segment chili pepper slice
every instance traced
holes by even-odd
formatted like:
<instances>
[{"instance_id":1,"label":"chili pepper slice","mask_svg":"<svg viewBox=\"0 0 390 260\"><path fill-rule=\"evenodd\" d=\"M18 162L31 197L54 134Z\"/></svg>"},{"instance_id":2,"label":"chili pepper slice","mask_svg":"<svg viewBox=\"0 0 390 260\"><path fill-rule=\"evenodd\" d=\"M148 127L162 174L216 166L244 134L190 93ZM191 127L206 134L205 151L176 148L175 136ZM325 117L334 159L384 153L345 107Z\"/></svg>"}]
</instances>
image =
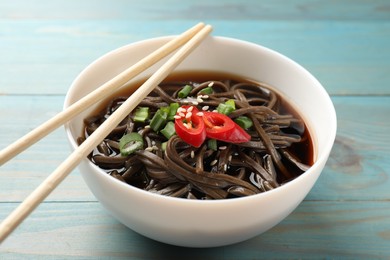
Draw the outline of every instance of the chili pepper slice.
<instances>
[{"instance_id":1,"label":"chili pepper slice","mask_svg":"<svg viewBox=\"0 0 390 260\"><path fill-rule=\"evenodd\" d=\"M195 147L200 147L206 138L214 139L231 143L241 143L249 141L251 137L248 133L232 120L232 119L225 115L217 112L200 111L194 106L182 106L177 110L177 114L175 116L175 131L180 138L187 143Z\"/></svg>"},{"instance_id":2,"label":"chili pepper slice","mask_svg":"<svg viewBox=\"0 0 390 260\"><path fill-rule=\"evenodd\" d=\"M203 112L203 120L205 125L205 129L207 137L231 143L239 143L248 142L252 137L243 129L230 118L223 114L215 112Z\"/></svg>"},{"instance_id":3,"label":"chili pepper slice","mask_svg":"<svg viewBox=\"0 0 390 260\"><path fill-rule=\"evenodd\" d=\"M182 140L191 145L195 147L200 147L206 138L206 134L205 127L202 117L201 117L196 114L199 112L197 108L193 106L183 106L179 108L175 117L175 130L177 134Z\"/></svg>"}]
</instances>

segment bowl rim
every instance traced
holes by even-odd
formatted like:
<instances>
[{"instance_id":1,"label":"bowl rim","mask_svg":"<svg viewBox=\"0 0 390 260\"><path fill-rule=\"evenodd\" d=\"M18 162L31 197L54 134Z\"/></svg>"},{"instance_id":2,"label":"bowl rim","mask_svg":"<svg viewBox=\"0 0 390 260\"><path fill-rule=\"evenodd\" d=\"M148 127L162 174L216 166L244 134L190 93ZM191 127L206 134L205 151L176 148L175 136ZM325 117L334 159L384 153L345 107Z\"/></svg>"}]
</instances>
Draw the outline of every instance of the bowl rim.
<instances>
[{"instance_id":1,"label":"bowl rim","mask_svg":"<svg viewBox=\"0 0 390 260\"><path fill-rule=\"evenodd\" d=\"M330 124L329 131L329 137L323 148L324 152L320 156L316 156L314 163L308 170L292 180L275 189L249 196L228 199L212 200L192 200L161 195L144 190L122 182L110 176L101 169L86 158L81 159L85 162L94 170L94 174L98 174L114 185L118 185L122 188L127 189L132 192L139 193L151 199L170 201L181 204L184 203L187 205L218 205L241 203L245 201L255 200L259 198L271 196L275 193L279 193L291 186L296 185L297 181L307 178L326 160L334 144L337 131L337 120L336 111L329 94L318 80L307 70L297 62L279 52L256 43L234 38L222 36L207 36L220 41L225 41L242 45L250 46L261 49L271 55L275 55L293 65L313 81L319 89L323 98L329 106L329 120ZM63 110L71 105L71 97L75 91L79 80L97 65L98 65L107 58L111 56L129 49L135 48L146 43L164 43L176 36L175 35L167 36L155 37L138 41L121 46L105 53L86 66L76 77L73 81L66 94L64 101ZM78 146L76 140L72 137L72 132L69 126L71 120L64 125L67 138L73 151Z\"/></svg>"}]
</instances>

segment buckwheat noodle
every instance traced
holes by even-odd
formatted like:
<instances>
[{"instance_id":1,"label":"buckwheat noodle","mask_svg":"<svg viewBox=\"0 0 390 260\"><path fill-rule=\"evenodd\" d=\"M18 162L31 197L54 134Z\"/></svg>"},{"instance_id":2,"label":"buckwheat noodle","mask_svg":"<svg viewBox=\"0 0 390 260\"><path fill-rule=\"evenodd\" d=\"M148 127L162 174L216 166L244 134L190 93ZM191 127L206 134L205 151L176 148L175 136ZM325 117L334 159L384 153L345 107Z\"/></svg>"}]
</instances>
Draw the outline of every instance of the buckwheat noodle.
<instances>
[{"instance_id":1,"label":"buckwheat noodle","mask_svg":"<svg viewBox=\"0 0 390 260\"><path fill-rule=\"evenodd\" d=\"M252 139L247 143L235 144L218 141L218 150L210 149L206 142L197 149L183 142L176 134L168 140L164 152L161 144L167 141L165 137L155 132L148 126L148 122L133 122L133 112L111 132L103 142L90 154L89 159L113 177L129 184L151 192L169 196L193 199L225 199L252 195L274 189L295 178L308 169L312 159L307 153L310 149L310 137L303 121L295 114L283 107L284 102L277 93L265 84L250 82L240 82L236 80L219 80L221 81L189 82L165 82L156 87L154 91L138 105L148 107L152 115L160 108L175 102L181 105L194 104L200 111L205 110L213 111L218 105L229 99L234 99L237 109L228 115L233 119L244 115L250 118L254 125L247 130ZM127 97L116 97L99 113L85 119L85 136L79 138L78 142L81 143L125 101ZM138 131L144 139L145 148L127 156L122 156L119 151L119 140L124 134ZM188 98L178 98L178 92L186 83L194 86ZM200 91L212 85L214 93L207 95L198 95Z\"/></svg>"}]
</instances>

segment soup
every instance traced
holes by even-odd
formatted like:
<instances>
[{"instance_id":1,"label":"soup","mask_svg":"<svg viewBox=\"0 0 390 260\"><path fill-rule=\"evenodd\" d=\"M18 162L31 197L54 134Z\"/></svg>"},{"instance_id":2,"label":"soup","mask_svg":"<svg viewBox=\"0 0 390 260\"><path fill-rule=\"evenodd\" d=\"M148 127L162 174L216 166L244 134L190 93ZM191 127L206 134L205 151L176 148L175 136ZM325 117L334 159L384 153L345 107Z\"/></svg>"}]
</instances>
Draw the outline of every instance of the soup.
<instances>
[{"instance_id":1,"label":"soup","mask_svg":"<svg viewBox=\"0 0 390 260\"><path fill-rule=\"evenodd\" d=\"M308 169L314 162L313 144L307 127L302 119L289 103L270 86L234 75L217 72L191 71L171 74L123 120L89 156L91 161L114 178L144 190L168 196L192 199L226 199L253 195L274 189L296 178ZM111 97L94 113L84 121L85 125L84 135L77 140L80 144L124 102L134 88L142 84L141 80Z\"/></svg>"}]
</instances>

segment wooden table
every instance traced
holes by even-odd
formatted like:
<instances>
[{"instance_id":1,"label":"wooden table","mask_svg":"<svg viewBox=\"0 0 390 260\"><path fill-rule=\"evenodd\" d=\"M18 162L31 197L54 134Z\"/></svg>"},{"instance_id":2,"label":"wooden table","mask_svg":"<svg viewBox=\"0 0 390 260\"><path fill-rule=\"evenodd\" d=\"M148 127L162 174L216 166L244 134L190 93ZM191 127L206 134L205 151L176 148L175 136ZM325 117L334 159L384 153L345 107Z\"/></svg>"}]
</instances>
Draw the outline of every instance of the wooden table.
<instances>
[{"instance_id":1,"label":"wooden table","mask_svg":"<svg viewBox=\"0 0 390 260\"><path fill-rule=\"evenodd\" d=\"M281 223L267 232L246 242L221 248L199 249L180 248L155 242L139 235L125 227L109 215L96 200L85 185L78 171L74 171L0 247L0 259L24 259L109 258L116 259L129 258L138 259L181 258L214 259L305 258L390 259L390 13L389 1L315 1L311 0L293 1L207 0L185 1L174 0L164 1L153 0L135 1L88 0L28 1L1 0L0 5L0 148L3 148L61 110L65 94L72 81L85 66L106 52L126 44L152 37L178 34L200 21L212 24L215 29L212 34L237 38L257 43L279 51L300 63L315 75L331 95L338 114L338 134L326 168L313 189L300 206ZM0 219L4 219L70 152L63 129L59 129L0 168Z\"/></svg>"}]
</instances>

